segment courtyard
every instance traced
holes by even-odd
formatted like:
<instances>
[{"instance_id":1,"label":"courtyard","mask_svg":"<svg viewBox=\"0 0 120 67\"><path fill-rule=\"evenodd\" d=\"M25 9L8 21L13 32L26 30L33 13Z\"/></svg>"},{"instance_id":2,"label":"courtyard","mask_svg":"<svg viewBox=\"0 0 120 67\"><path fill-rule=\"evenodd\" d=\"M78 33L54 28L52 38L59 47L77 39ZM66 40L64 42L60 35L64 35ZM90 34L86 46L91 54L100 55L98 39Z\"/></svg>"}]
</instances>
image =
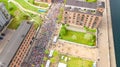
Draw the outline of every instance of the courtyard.
<instances>
[{"instance_id":1,"label":"courtyard","mask_svg":"<svg viewBox=\"0 0 120 67\"><path fill-rule=\"evenodd\" d=\"M86 45L91 46L95 46L96 44L95 45L96 38L97 37L93 34L85 32L79 32L71 30L67 30L65 25L63 25L60 31L60 37L59 38L64 40L73 42Z\"/></svg>"},{"instance_id":2,"label":"courtyard","mask_svg":"<svg viewBox=\"0 0 120 67\"><path fill-rule=\"evenodd\" d=\"M57 51L54 51L52 58L50 58L51 65L49 66L52 67L58 67L59 65L59 63L66 64L67 67L92 67L94 62L89 60L84 59L77 57L70 56L62 54Z\"/></svg>"}]
</instances>

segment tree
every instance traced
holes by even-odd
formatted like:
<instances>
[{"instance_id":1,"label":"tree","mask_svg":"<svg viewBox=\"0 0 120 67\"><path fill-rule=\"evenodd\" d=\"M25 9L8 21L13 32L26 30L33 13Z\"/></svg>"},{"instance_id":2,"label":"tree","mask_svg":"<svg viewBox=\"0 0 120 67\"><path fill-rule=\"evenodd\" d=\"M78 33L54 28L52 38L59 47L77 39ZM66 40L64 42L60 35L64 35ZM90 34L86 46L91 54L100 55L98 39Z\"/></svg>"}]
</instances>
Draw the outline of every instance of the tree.
<instances>
[{"instance_id":1,"label":"tree","mask_svg":"<svg viewBox=\"0 0 120 67\"><path fill-rule=\"evenodd\" d=\"M40 67L44 67L44 65L42 63Z\"/></svg>"},{"instance_id":2,"label":"tree","mask_svg":"<svg viewBox=\"0 0 120 67\"><path fill-rule=\"evenodd\" d=\"M45 54L49 54L49 50L45 50Z\"/></svg>"},{"instance_id":3,"label":"tree","mask_svg":"<svg viewBox=\"0 0 120 67\"><path fill-rule=\"evenodd\" d=\"M84 35L84 39L91 40L92 40L94 35L90 34L91 33L87 33Z\"/></svg>"},{"instance_id":4,"label":"tree","mask_svg":"<svg viewBox=\"0 0 120 67\"><path fill-rule=\"evenodd\" d=\"M63 36L67 34L67 30L65 26L63 25L60 32L60 36Z\"/></svg>"}]
</instances>

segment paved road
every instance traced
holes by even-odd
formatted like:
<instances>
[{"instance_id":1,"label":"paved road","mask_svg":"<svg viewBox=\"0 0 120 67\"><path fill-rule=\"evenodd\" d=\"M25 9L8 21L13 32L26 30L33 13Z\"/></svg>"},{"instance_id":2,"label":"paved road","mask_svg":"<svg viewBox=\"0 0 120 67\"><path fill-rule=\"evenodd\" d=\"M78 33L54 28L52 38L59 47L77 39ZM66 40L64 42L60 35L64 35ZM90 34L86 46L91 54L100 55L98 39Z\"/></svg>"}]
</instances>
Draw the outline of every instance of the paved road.
<instances>
[{"instance_id":1,"label":"paved road","mask_svg":"<svg viewBox=\"0 0 120 67\"><path fill-rule=\"evenodd\" d=\"M24 61L30 62L28 63L30 64L34 64L36 67L36 65L40 66L40 64L44 62L42 62L43 56L44 58L43 54L44 56L44 51L47 44L48 46L50 39L51 41L51 38L53 34L54 30L56 26L56 21L55 23L57 15L56 11L60 11L59 10L58 6L61 7L59 5L55 4L57 5L54 5L53 9L52 7L51 10L53 12L47 12L51 15L50 16L47 20L46 18L42 26L41 25L41 29L40 29L38 34L32 47L30 51L32 52L29 52L28 56L25 58L29 58ZM40 60L37 62L37 59L40 59L42 60ZM35 52L35 51L40 51L36 53ZM56 14L54 17L53 14ZM39 47L39 49L35 48L38 47Z\"/></svg>"}]
</instances>

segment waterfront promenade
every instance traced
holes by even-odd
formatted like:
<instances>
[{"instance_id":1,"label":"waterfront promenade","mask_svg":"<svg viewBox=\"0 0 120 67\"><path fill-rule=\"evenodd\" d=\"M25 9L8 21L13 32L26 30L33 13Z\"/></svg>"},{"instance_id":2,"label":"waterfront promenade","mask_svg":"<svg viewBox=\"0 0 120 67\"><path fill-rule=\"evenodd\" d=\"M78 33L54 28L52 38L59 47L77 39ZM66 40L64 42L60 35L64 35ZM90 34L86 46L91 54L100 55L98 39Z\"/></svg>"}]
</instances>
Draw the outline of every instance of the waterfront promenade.
<instances>
[{"instance_id":1,"label":"waterfront promenade","mask_svg":"<svg viewBox=\"0 0 120 67\"><path fill-rule=\"evenodd\" d=\"M110 67L117 67L116 64L115 52L114 43L113 35L112 26L111 14L110 5L110 0L105 0L106 2L106 8L107 6L106 10L107 14L106 16L107 16L108 30L108 34L109 38L108 39L109 43L110 57Z\"/></svg>"},{"instance_id":2,"label":"waterfront promenade","mask_svg":"<svg viewBox=\"0 0 120 67\"><path fill-rule=\"evenodd\" d=\"M104 12L103 20L101 24L99 29L97 30L99 30L98 39L99 57L97 65L97 67L116 67L115 55L114 46L113 38L112 25L110 24L112 24L111 20L110 5L110 1L108 0L102 0L107 4L105 6L106 8Z\"/></svg>"}]
</instances>

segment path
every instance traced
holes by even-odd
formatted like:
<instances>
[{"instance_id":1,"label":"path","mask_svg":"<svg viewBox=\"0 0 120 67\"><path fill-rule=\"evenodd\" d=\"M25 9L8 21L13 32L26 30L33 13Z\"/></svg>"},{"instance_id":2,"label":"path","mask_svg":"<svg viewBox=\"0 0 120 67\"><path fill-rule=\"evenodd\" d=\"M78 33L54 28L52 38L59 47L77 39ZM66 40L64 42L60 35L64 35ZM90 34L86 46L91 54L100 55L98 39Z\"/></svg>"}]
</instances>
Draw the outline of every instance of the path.
<instances>
[{"instance_id":1,"label":"path","mask_svg":"<svg viewBox=\"0 0 120 67\"><path fill-rule=\"evenodd\" d=\"M39 13L29 10L24 8L17 2L13 0L10 0L8 1L13 3L22 10L23 10L30 13L43 17L45 16L43 15L42 15Z\"/></svg>"},{"instance_id":2,"label":"path","mask_svg":"<svg viewBox=\"0 0 120 67\"><path fill-rule=\"evenodd\" d=\"M103 21L100 26L99 30L99 34L101 35L98 35L99 41L98 39L98 43L99 51L100 61L98 61L97 67L116 67L115 59L114 46L113 41L113 37L112 32L113 34L111 24L111 20L110 7L109 0L105 0L103 1L107 4L105 6L106 8L104 12Z\"/></svg>"},{"instance_id":3,"label":"path","mask_svg":"<svg viewBox=\"0 0 120 67\"><path fill-rule=\"evenodd\" d=\"M36 6L24 0L26 3L34 7L41 9L48 9L49 7L49 6L46 8L38 6Z\"/></svg>"}]
</instances>

